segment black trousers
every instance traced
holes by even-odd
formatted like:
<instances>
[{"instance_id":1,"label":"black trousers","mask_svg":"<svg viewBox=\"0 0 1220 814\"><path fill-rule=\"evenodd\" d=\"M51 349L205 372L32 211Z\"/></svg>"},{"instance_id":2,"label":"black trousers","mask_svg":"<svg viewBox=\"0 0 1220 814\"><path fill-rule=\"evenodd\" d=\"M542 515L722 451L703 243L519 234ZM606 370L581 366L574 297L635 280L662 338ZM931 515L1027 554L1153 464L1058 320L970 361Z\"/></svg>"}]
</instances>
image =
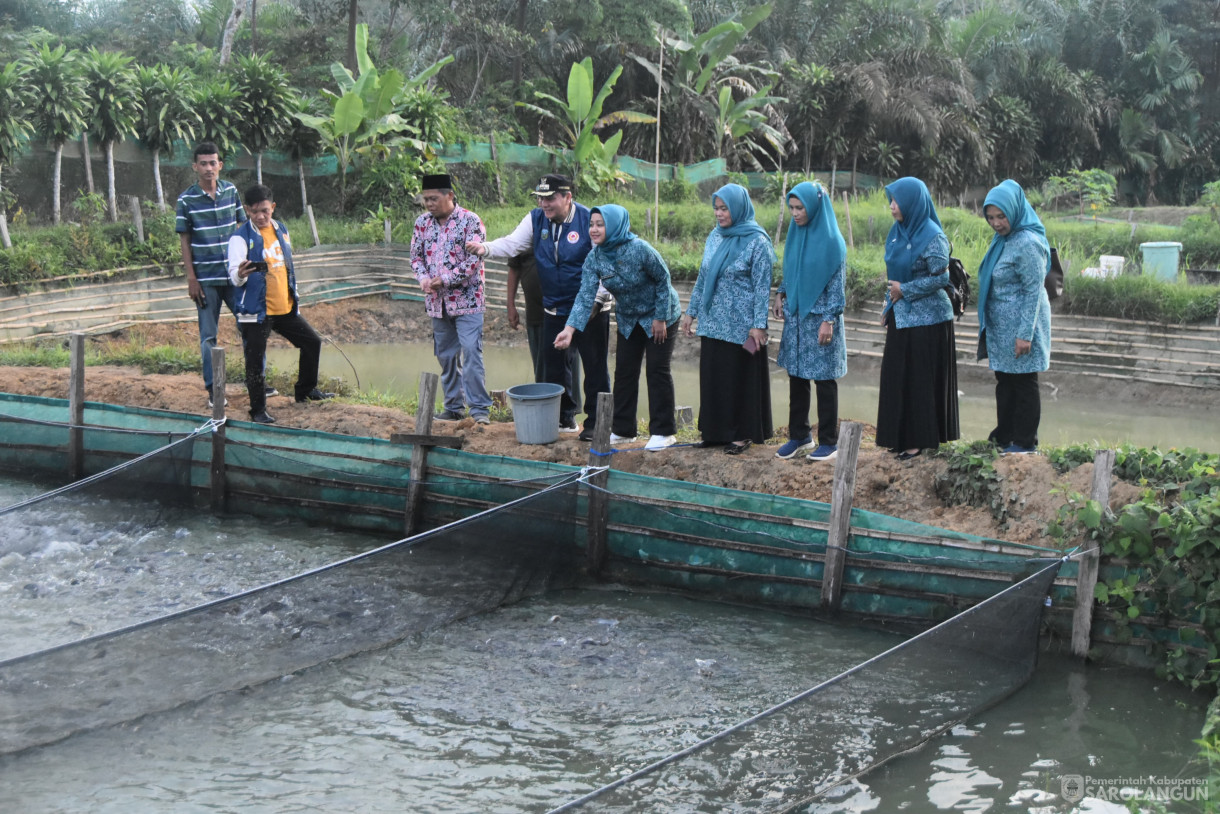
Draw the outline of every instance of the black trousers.
<instances>
[{"instance_id":1,"label":"black trousers","mask_svg":"<svg viewBox=\"0 0 1220 814\"><path fill-rule=\"evenodd\" d=\"M578 397L574 387L572 347L580 357L584 375L584 395L585 429L591 429L595 427L598 393L611 391L608 363L609 314L604 311L589 321L585 330L575 332L570 349L559 350L554 347L554 339L566 327L567 315L544 314L541 340L544 381L562 385L564 389L560 409L560 422L565 426L574 419L579 407Z\"/></svg>"},{"instance_id":2,"label":"black trousers","mask_svg":"<svg viewBox=\"0 0 1220 814\"><path fill-rule=\"evenodd\" d=\"M300 351L298 377L295 387L295 398L302 399L317 386L321 338L299 313L281 315L268 315L262 323L239 323L243 339L247 388L249 393L251 417L266 410L264 368L267 340L273 330L282 336Z\"/></svg>"},{"instance_id":3,"label":"black trousers","mask_svg":"<svg viewBox=\"0 0 1220 814\"><path fill-rule=\"evenodd\" d=\"M743 349L741 345L703 336L700 348L700 400L698 425L704 444L719 445L749 439L756 443L763 443L773 434L768 356L765 349L752 354Z\"/></svg>"},{"instance_id":4,"label":"black trousers","mask_svg":"<svg viewBox=\"0 0 1220 814\"><path fill-rule=\"evenodd\" d=\"M817 403L817 415L818 441L819 445L837 446L838 434L838 395L837 380L815 380ZM802 440L812 435L809 419L811 388L810 380L789 376L790 393L789 438L793 440Z\"/></svg>"},{"instance_id":5,"label":"black trousers","mask_svg":"<svg viewBox=\"0 0 1220 814\"><path fill-rule=\"evenodd\" d=\"M666 341L658 344L651 339L642 326L636 325L628 337L618 336L614 382L614 409L612 432L624 437L634 437L637 432L637 416L640 366L644 362L649 404L649 435L669 436L676 433L674 385L671 372L671 361L678 325L677 321L667 327Z\"/></svg>"},{"instance_id":6,"label":"black trousers","mask_svg":"<svg viewBox=\"0 0 1220 814\"><path fill-rule=\"evenodd\" d=\"M997 425L988 438L1001 447L1013 444L1027 448L1037 447L1040 418L1040 398L1037 373L1016 374L994 371L996 386Z\"/></svg>"}]
</instances>

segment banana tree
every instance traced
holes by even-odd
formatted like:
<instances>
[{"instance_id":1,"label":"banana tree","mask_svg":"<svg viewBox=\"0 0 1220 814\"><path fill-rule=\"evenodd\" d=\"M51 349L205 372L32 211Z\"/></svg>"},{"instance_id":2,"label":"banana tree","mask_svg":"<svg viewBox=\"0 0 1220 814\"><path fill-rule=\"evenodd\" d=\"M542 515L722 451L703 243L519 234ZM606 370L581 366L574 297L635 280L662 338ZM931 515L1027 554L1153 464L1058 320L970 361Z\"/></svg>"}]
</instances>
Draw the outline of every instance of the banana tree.
<instances>
[{"instance_id":1,"label":"banana tree","mask_svg":"<svg viewBox=\"0 0 1220 814\"><path fill-rule=\"evenodd\" d=\"M336 157L340 171L340 206L346 208L347 171L358 155L386 154L391 147L407 139L411 127L396 111L404 91L418 86L451 60L452 56L438 62L408 82L399 71L391 69L382 73L377 70L367 52L368 24L360 24L356 30L356 57L358 77L340 62L331 64L331 72L339 91L322 90L323 100L331 105L330 115L318 116L296 111L294 116L319 132L326 149Z\"/></svg>"},{"instance_id":2,"label":"banana tree","mask_svg":"<svg viewBox=\"0 0 1220 814\"><path fill-rule=\"evenodd\" d=\"M600 191L601 185L616 176L612 163L622 138L622 130L617 132L603 143L595 131L611 125L634 123L650 124L657 122L655 117L635 111L619 111L602 115L603 106L623 70L622 64L618 66L594 94L595 81L591 58L587 57L580 62L572 65L569 75L566 101L542 92L535 92L536 98L550 103L551 109L519 101L517 105L558 124L568 142L566 146L571 152L573 180L583 178L592 191Z\"/></svg>"}]
</instances>

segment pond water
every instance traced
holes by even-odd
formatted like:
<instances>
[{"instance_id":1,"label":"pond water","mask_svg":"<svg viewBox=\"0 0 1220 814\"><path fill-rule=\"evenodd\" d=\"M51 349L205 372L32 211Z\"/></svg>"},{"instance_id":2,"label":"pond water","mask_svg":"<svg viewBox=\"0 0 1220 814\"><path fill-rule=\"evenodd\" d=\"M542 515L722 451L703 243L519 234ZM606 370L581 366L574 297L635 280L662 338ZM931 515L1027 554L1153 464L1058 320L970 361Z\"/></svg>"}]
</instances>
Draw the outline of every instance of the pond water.
<instances>
[{"instance_id":1,"label":"pond water","mask_svg":"<svg viewBox=\"0 0 1220 814\"><path fill-rule=\"evenodd\" d=\"M1111 395L1099 395L1090 385L1088 377L1076 377L1053 393L1043 389L1040 442L1051 445L1075 443L1132 443L1143 446L1192 447L1215 452L1220 434L1220 411L1115 400ZM382 345L343 345L342 354L331 345L323 346L321 378L338 377L354 383L353 366L364 390L415 396L421 371L440 373L429 342ZM960 419L963 439L985 438L995 423L994 383L988 378L976 381L961 378ZM489 346L484 348L488 388L501 389L533 381L528 352L523 339L520 347ZM840 381L840 417L876 423L879 376L874 372L851 372ZM678 404L695 406L697 412L699 387L697 363L675 363L673 370ZM788 384L786 372L773 366L772 389L773 416L776 428L787 424ZM275 348L269 354L270 363L280 370L296 370L297 358L295 349ZM641 381L640 417L646 416L646 388Z\"/></svg>"},{"instance_id":2,"label":"pond water","mask_svg":"<svg viewBox=\"0 0 1220 814\"><path fill-rule=\"evenodd\" d=\"M449 625L380 650L312 668L244 691L223 695L0 759L0 810L9 813L206 811L543 812L658 757L676 751L889 648L901 640L892 634L736 606L600 586L549 594ZM1189 765L1206 700L1132 670L1089 667L1045 656L1032 682L1007 701L804 810L820 812L905 811L1074 811L1059 798L1060 776L1198 778L1203 770ZM150 513L133 504L83 502L76 508L8 523L0 558L0 650L9 656L141 619L364 550L381 541L296 525L168 511ZM729 791L693 787L702 811L751 810L733 807ZM27 483L0 480L0 506L38 490ZM1126 807L1090 798L1077 810L1121 813ZM76 534L85 522L117 530L111 535ZM928 681L954 666L930 665Z\"/></svg>"}]
</instances>

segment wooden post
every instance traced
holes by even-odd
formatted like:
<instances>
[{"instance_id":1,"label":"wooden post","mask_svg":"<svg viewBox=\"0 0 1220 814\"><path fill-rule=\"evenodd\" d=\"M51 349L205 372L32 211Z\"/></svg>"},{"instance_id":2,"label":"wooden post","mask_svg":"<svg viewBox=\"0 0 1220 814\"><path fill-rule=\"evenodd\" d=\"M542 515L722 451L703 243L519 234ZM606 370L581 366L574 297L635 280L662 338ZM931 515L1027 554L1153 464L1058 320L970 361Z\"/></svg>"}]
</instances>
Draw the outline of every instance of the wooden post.
<instances>
[{"instance_id":1,"label":"wooden post","mask_svg":"<svg viewBox=\"0 0 1220 814\"><path fill-rule=\"evenodd\" d=\"M1090 644L1094 605L1094 596L1099 567L1099 549L1092 542L1089 548L1083 552L1079 560L1073 621L1071 646L1073 655L1082 658L1087 657ZM1094 469L1090 498L1099 503L1104 511L1108 505L1111 476L1116 456L1114 449L1097 450L1094 460Z\"/></svg>"},{"instance_id":2,"label":"wooden post","mask_svg":"<svg viewBox=\"0 0 1220 814\"><path fill-rule=\"evenodd\" d=\"M413 443L411 455L410 479L406 501L404 523L404 533L408 538L418 532L422 518L424 487L427 469L428 446L421 443ZM415 433L419 436L430 436L431 432L437 388L439 377L434 372L420 372L418 404L415 423Z\"/></svg>"},{"instance_id":3,"label":"wooden post","mask_svg":"<svg viewBox=\"0 0 1220 814\"><path fill-rule=\"evenodd\" d=\"M222 423L212 434L210 481L211 508L214 513L223 512L225 507L226 477L225 460L225 427ZM221 347L213 347L211 351L213 376L212 403L212 419L219 421L226 416L226 382L225 349Z\"/></svg>"},{"instance_id":4,"label":"wooden post","mask_svg":"<svg viewBox=\"0 0 1220 814\"><path fill-rule=\"evenodd\" d=\"M843 420L840 424L840 430L832 493L832 503L823 573L821 603L823 608L837 611L841 605L843 576L850 533L851 514L854 498L854 487L857 460L862 434L862 424Z\"/></svg>"},{"instance_id":5,"label":"wooden post","mask_svg":"<svg viewBox=\"0 0 1220 814\"><path fill-rule=\"evenodd\" d=\"M501 171L498 159L498 154L494 130L489 137L490 156L494 167L494 178L498 205L503 206L504 202L502 187Z\"/></svg>"},{"instance_id":6,"label":"wooden post","mask_svg":"<svg viewBox=\"0 0 1220 814\"><path fill-rule=\"evenodd\" d=\"M83 439L85 362L84 355L84 334L74 332L70 337L69 418L69 479L75 481L83 477L84 459Z\"/></svg>"},{"instance_id":7,"label":"wooden post","mask_svg":"<svg viewBox=\"0 0 1220 814\"><path fill-rule=\"evenodd\" d=\"M845 214L845 220L847 228L847 241L848 247L854 250L854 243L852 223L850 212L850 204L848 192L844 190L843 195Z\"/></svg>"},{"instance_id":8,"label":"wooden post","mask_svg":"<svg viewBox=\"0 0 1220 814\"><path fill-rule=\"evenodd\" d=\"M656 218L653 224L653 232L654 244L659 241L660 152L661 136L661 117L665 43L664 27L658 27L659 53L659 64L657 76L658 86L656 113L657 120L654 156L654 207L656 211Z\"/></svg>"},{"instance_id":9,"label":"wooden post","mask_svg":"<svg viewBox=\"0 0 1220 814\"><path fill-rule=\"evenodd\" d=\"M782 172L780 204L774 241L774 245L779 245L781 237L781 232L784 222L787 206L786 202L788 197L787 178L787 172Z\"/></svg>"},{"instance_id":10,"label":"wooden post","mask_svg":"<svg viewBox=\"0 0 1220 814\"><path fill-rule=\"evenodd\" d=\"M310 224L314 245L315 247L321 245L318 232L316 221L314 214L312 205L306 205L306 213Z\"/></svg>"},{"instance_id":11,"label":"wooden post","mask_svg":"<svg viewBox=\"0 0 1220 814\"><path fill-rule=\"evenodd\" d=\"M145 241L145 233L139 196L129 196L129 203L139 243L143 244Z\"/></svg>"},{"instance_id":12,"label":"wooden post","mask_svg":"<svg viewBox=\"0 0 1220 814\"><path fill-rule=\"evenodd\" d=\"M387 247L392 243L392 235L391 220L387 217L384 221L384 242Z\"/></svg>"},{"instance_id":13,"label":"wooden post","mask_svg":"<svg viewBox=\"0 0 1220 814\"><path fill-rule=\"evenodd\" d=\"M608 484L608 472L601 472L589 477L586 547L586 566L590 575L598 576L604 567L607 551L608 497L604 491ZM595 430L588 461L590 467L609 467L611 458L605 454L610 450L610 437L613 412L613 395L602 391L598 396Z\"/></svg>"}]
</instances>

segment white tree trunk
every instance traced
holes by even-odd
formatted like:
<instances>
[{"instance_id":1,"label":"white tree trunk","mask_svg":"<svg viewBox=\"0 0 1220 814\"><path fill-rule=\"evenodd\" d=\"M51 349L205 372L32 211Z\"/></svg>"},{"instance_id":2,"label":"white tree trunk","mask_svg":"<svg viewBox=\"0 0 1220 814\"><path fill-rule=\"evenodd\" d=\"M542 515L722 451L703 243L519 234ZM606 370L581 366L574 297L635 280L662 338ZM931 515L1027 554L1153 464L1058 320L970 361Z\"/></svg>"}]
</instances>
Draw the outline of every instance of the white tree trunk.
<instances>
[{"instance_id":1,"label":"white tree trunk","mask_svg":"<svg viewBox=\"0 0 1220 814\"><path fill-rule=\"evenodd\" d=\"M302 204L302 211L305 212L308 208L308 203L306 183L306 178L304 169L303 160L298 160L297 163L299 180L300 184Z\"/></svg>"},{"instance_id":2,"label":"white tree trunk","mask_svg":"<svg viewBox=\"0 0 1220 814\"><path fill-rule=\"evenodd\" d=\"M153 148L153 171L156 194L159 209L162 213L166 211L166 205L164 197L164 192L159 160L159 148Z\"/></svg>"},{"instance_id":3,"label":"white tree trunk","mask_svg":"<svg viewBox=\"0 0 1220 814\"><path fill-rule=\"evenodd\" d=\"M233 40L241 18L244 14L246 9L246 0L234 0L232 11L226 23L223 34L219 62L220 67L226 65L231 60Z\"/></svg>"},{"instance_id":4,"label":"white tree trunk","mask_svg":"<svg viewBox=\"0 0 1220 814\"><path fill-rule=\"evenodd\" d=\"M263 182L262 162L263 153L260 151L256 153L256 183L262 186Z\"/></svg>"},{"instance_id":5,"label":"white tree trunk","mask_svg":"<svg viewBox=\"0 0 1220 814\"><path fill-rule=\"evenodd\" d=\"M7 218L7 211L2 207L0 207L0 240L5 249L12 249L12 244L8 229ZM2 191L2 185L0 185L0 191Z\"/></svg>"},{"instance_id":6,"label":"white tree trunk","mask_svg":"<svg viewBox=\"0 0 1220 814\"><path fill-rule=\"evenodd\" d=\"M92 166L88 132L84 131L81 135L81 142L82 156L84 163L87 187L89 194L95 194L95 187Z\"/></svg>"},{"instance_id":7,"label":"white tree trunk","mask_svg":"<svg viewBox=\"0 0 1220 814\"><path fill-rule=\"evenodd\" d=\"M115 184L115 175L113 153L114 146L112 142L107 142L104 146L104 150L106 158L107 178L107 194L109 218L112 223L117 221L117 200Z\"/></svg>"},{"instance_id":8,"label":"white tree trunk","mask_svg":"<svg viewBox=\"0 0 1220 814\"><path fill-rule=\"evenodd\" d=\"M61 196L62 162L63 144L60 143L55 146L55 153L53 175L53 224L58 226L61 222Z\"/></svg>"}]
</instances>

